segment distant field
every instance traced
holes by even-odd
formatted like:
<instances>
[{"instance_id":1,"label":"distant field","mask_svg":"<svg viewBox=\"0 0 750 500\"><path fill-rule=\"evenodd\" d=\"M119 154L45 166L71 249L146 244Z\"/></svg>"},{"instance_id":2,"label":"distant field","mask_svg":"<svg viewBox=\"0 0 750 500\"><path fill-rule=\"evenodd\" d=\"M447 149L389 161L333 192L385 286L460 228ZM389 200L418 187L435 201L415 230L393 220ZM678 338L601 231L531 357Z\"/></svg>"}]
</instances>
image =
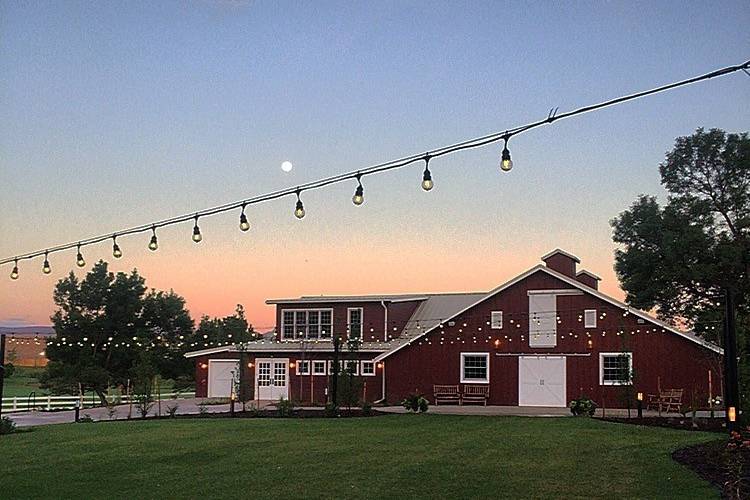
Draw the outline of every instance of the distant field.
<instances>
[{"instance_id":1,"label":"distant field","mask_svg":"<svg viewBox=\"0 0 750 500\"><path fill-rule=\"evenodd\" d=\"M612 423L582 418L540 418L428 415L395 415L371 418L337 419L188 419L49 425L27 432L0 437L3 458L2 493L5 498L277 498L409 498L669 498L692 499L718 498L718 492L691 471L671 460L670 452L687 445L718 439L718 435Z\"/></svg>"}]
</instances>

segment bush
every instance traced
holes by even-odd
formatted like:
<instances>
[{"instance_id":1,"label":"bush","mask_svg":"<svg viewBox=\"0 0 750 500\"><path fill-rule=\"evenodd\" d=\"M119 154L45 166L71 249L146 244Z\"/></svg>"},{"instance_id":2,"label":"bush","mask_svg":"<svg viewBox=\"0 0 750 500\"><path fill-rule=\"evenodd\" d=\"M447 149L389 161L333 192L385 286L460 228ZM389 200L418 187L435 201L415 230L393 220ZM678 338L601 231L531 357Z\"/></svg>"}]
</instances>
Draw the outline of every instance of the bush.
<instances>
[{"instance_id":1,"label":"bush","mask_svg":"<svg viewBox=\"0 0 750 500\"><path fill-rule=\"evenodd\" d=\"M409 394L401 403L402 406L409 411L417 413L422 413L428 411L429 404L427 400L423 395L419 394Z\"/></svg>"},{"instance_id":2,"label":"bush","mask_svg":"<svg viewBox=\"0 0 750 500\"><path fill-rule=\"evenodd\" d=\"M570 407L571 413L576 416L593 416L597 407L596 403L592 400L585 396L583 396L570 402Z\"/></svg>"},{"instance_id":3,"label":"bush","mask_svg":"<svg viewBox=\"0 0 750 500\"><path fill-rule=\"evenodd\" d=\"M324 416L327 417L335 417L339 416L339 407L335 404L333 402L329 402L325 404L324 412Z\"/></svg>"},{"instance_id":4,"label":"bush","mask_svg":"<svg viewBox=\"0 0 750 500\"><path fill-rule=\"evenodd\" d=\"M16 432L16 425L14 421L5 415L0 421L0 435L9 434Z\"/></svg>"},{"instance_id":5,"label":"bush","mask_svg":"<svg viewBox=\"0 0 750 500\"><path fill-rule=\"evenodd\" d=\"M279 400L276 405L278 417L289 417L293 415L294 411L294 406L293 402L282 397Z\"/></svg>"},{"instance_id":6,"label":"bush","mask_svg":"<svg viewBox=\"0 0 750 500\"><path fill-rule=\"evenodd\" d=\"M371 416L372 414L372 409L373 407L371 403L364 401L366 402L362 402L361 407L362 412L363 416Z\"/></svg>"},{"instance_id":7,"label":"bush","mask_svg":"<svg viewBox=\"0 0 750 500\"><path fill-rule=\"evenodd\" d=\"M94 421L92 417L88 414L84 414L83 416L79 417L78 423L94 423Z\"/></svg>"},{"instance_id":8,"label":"bush","mask_svg":"<svg viewBox=\"0 0 750 500\"><path fill-rule=\"evenodd\" d=\"M175 403L171 405L168 404L166 407L166 410L170 418L174 418L179 408L179 404L175 401Z\"/></svg>"},{"instance_id":9,"label":"bush","mask_svg":"<svg viewBox=\"0 0 750 500\"><path fill-rule=\"evenodd\" d=\"M8 362L4 365L5 372L4 370L4 378L10 378L15 372L15 367L12 363Z\"/></svg>"},{"instance_id":10,"label":"bush","mask_svg":"<svg viewBox=\"0 0 750 500\"><path fill-rule=\"evenodd\" d=\"M208 416L208 405L206 401L202 401L198 403L199 416L203 417Z\"/></svg>"}]
</instances>

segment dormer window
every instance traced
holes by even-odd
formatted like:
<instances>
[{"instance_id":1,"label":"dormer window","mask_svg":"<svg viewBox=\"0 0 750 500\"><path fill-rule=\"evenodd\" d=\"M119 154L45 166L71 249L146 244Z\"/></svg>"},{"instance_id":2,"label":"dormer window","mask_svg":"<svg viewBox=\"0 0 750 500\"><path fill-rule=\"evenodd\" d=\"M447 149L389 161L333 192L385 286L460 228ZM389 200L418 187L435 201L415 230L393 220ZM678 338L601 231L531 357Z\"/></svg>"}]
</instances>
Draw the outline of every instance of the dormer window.
<instances>
[{"instance_id":1,"label":"dormer window","mask_svg":"<svg viewBox=\"0 0 750 500\"><path fill-rule=\"evenodd\" d=\"M283 309L281 315L282 321L281 330L282 334L281 336L282 340L326 339L332 338L332 309L295 309L297 310Z\"/></svg>"}]
</instances>

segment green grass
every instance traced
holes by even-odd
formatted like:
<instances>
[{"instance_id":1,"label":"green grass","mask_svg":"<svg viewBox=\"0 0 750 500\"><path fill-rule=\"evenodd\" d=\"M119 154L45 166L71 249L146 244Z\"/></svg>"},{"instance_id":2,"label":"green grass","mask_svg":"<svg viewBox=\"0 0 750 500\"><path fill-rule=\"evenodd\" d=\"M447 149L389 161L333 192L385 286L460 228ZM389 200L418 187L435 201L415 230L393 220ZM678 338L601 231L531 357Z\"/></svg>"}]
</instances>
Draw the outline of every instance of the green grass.
<instances>
[{"instance_id":1,"label":"green grass","mask_svg":"<svg viewBox=\"0 0 750 500\"><path fill-rule=\"evenodd\" d=\"M556 498L595 497L626 498L718 498L718 493L689 470L672 461L670 451L683 446L716 439L717 435L618 424L580 418L537 418L427 415L397 415L366 419L190 419L72 424L41 427L29 432L0 437L3 461L2 496L6 498L258 498Z\"/></svg>"},{"instance_id":2,"label":"green grass","mask_svg":"<svg viewBox=\"0 0 750 500\"><path fill-rule=\"evenodd\" d=\"M34 390L37 396L42 395L46 395L47 391L40 389L37 376L41 374L43 370L42 368L24 367L15 366L14 375L5 379L4 384L3 397L26 397Z\"/></svg>"}]
</instances>

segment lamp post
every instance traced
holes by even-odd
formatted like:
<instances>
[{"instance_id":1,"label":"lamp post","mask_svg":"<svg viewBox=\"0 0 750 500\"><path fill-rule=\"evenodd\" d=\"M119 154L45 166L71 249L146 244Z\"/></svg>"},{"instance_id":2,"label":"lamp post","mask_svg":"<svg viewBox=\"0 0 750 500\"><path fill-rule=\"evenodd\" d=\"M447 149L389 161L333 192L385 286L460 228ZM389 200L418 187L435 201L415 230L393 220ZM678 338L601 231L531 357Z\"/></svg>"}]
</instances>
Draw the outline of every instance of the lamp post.
<instances>
[{"instance_id":1,"label":"lamp post","mask_svg":"<svg viewBox=\"0 0 750 500\"><path fill-rule=\"evenodd\" d=\"M643 418L642 406L643 400L643 393L638 391L637 396L637 415L639 420Z\"/></svg>"},{"instance_id":2,"label":"lamp post","mask_svg":"<svg viewBox=\"0 0 750 500\"><path fill-rule=\"evenodd\" d=\"M74 422L79 423L80 409L81 404L80 399L77 399L75 403L74 410Z\"/></svg>"},{"instance_id":3,"label":"lamp post","mask_svg":"<svg viewBox=\"0 0 750 500\"><path fill-rule=\"evenodd\" d=\"M0 417L2 414L2 403L4 382L5 372L5 355L6 335L2 334L0 337Z\"/></svg>"},{"instance_id":4,"label":"lamp post","mask_svg":"<svg viewBox=\"0 0 750 500\"><path fill-rule=\"evenodd\" d=\"M736 343L736 329L735 316L734 293L729 287L725 291L725 301L726 303L724 329L724 385L725 389L724 402L726 410L726 426L729 433L738 429L737 418L739 411L739 394L737 364Z\"/></svg>"}]
</instances>

